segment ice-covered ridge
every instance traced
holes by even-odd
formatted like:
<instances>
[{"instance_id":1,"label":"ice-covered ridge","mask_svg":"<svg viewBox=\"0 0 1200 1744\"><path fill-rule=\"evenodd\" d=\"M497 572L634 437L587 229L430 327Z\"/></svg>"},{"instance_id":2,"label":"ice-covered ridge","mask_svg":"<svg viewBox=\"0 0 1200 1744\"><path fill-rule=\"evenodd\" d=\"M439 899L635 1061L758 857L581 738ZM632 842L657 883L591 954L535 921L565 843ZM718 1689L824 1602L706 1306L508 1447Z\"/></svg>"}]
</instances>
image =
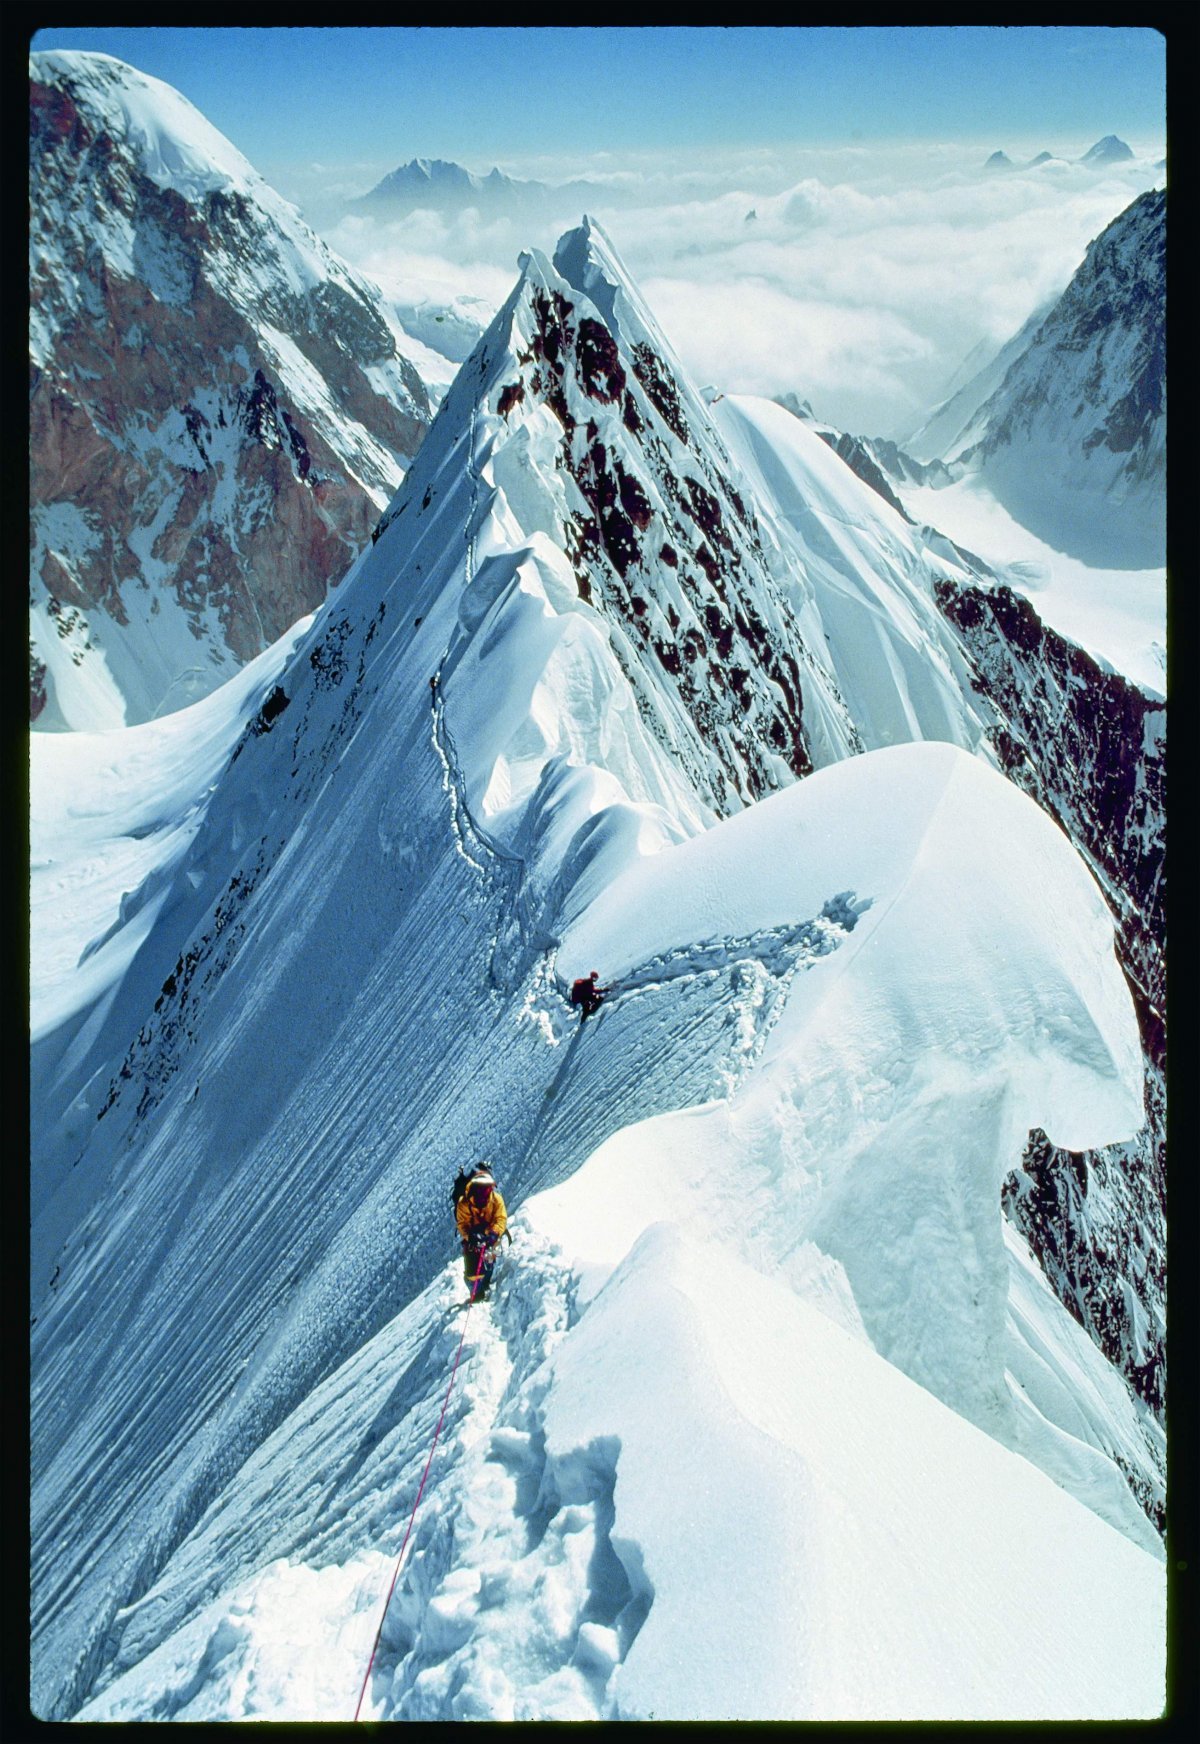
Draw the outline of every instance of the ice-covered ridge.
<instances>
[{"instance_id":1,"label":"ice-covered ridge","mask_svg":"<svg viewBox=\"0 0 1200 1744\"><path fill-rule=\"evenodd\" d=\"M692 926L736 930L800 908L836 865L878 892L847 939L795 983L760 1073L726 1104L625 1127L571 1181L528 1204L535 1226L571 1258L566 1276L517 1220L513 1279L475 1338L478 1368L469 1368L370 1689L369 1711L382 1718L1071 1717L1153 1713L1161 1691L1161 1567L1096 1520L1096 1512L1149 1549L1153 1542L1060 1368L1047 1380L1054 1350L1004 1326L1010 1276L993 1185L1028 1106L979 1136L979 1086L995 1072L1026 1097L1035 1076L1077 1138L1129 1115L1130 1011L1114 963L1091 970L1106 924L1098 897L1054 828L995 775L947 747L923 746L851 760L746 811L639 869L661 897L620 896L580 946L611 956L622 914L641 917L636 951L664 950ZM409 1309L387 1371L414 1377L378 1411L383 1370L369 1348L282 1424L129 1614L116 1680L87 1714L230 1718L282 1711L307 1688L306 1718L343 1718L389 1570L380 1543L396 1548L444 1380L431 1357L450 1354L440 1296ZM660 1039L695 1022L676 985L658 1005L620 993L599 1019L591 1046L653 1023ZM316 1675L292 1669L279 1609L307 1594L329 1658ZM1042 1607L1063 1618L1071 1668L1045 1642L1032 1659L1001 1617ZM802 1593L811 1651L796 1654L794 1603L764 1578L784 1520L796 1527L786 1592ZM219 1543L237 1548L231 1588L173 1639ZM875 1582L879 1675L863 1680L854 1620ZM976 972L1003 937L1011 983L981 1006ZM931 1400L930 1391L978 1418L963 1381L992 1394L987 1438ZM857 1094L838 1097L829 1057L853 1050ZM931 1060L939 1047L968 1072L920 1071L906 1084L897 1063ZM1028 867L1039 897L1015 894L999 846ZM722 1496L697 1544L693 1500L701 1492ZM839 1152L869 1198L848 1198L830 1163ZM1022 1064L1022 1024L1058 1056ZM914 971L935 936L946 956L921 987ZM756 1640L773 1670L746 1685L741 1674ZM912 1264L914 1283L887 1301L886 1270ZM560 1067L555 1090L568 1129L579 1108ZM889 999L900 1022L924 1025L904 1043L880 1020ZM665 1463L659 1426L664 1405L682 1432ZM1008 1368L1032 1380L1037 1355L1037 1406L1022 1399ZM982 1318L939 1289L991 1298ZM1124 1631L1128 1591L1139 1592L1140 1633ZM1057 1489L1034 1471L1051 1440ZM736 1010L719 980L708 981L710 1004ZM917 1359L920 1313L939 1328ZM1044 1410L1074 1415L1049 1438ZM692 971L701 984L714 964L701 948ZM1043 1293L1043 1329L1065 1313ZM372 1525L385 1482L386 1538ZM696 1602L719 1577L724 1603ZM642 1328L631 1370L629 1318Z\"/></svg>"},{"instance_id":2,"label":"ice-covered ridge","mask_svg":"<svg viewBox=\"0 0 1200 1744\"><path fill-rule=\"evenodd\" d=\"M30 55L30 75L40 79L64 74L77 87L114 140L124 143L137 157L146 172L161 188L173 187L193 199L217 190L236 189L277 207L292 210L268 186L242 153L175 88L109 55L92 51L38 50Z\"/></svg>"},{"instance_id":3,"label":"ice-covered ridge","mask_svg":"<svg viewBox=\"0 0 1200 1744\"><path fill-rule=\"evenodd\" d=\"M1162 1702L1162 1579L1152 1560L1120 1539L1034 1469L938 1405L819 1308L721 1249L660 1224L638 1239L603 1289L580 1302L568 1257L521 1217L515 1225L521 1256L491 1307L474 1311L446 1440L383 1631L364 1714L381 1720L1048 1718L1153 1716ZM118 1674L79 1716L86 1719L348 1719L441 1398L442 1376L460 1332L456 1281L447 1273L280 1428L130 1619ZM224 1589L143 1658L185 1592L200 1593L210 1547L221 1537L237 1546ZM319 1474L305 1489L295 1483L298 1449ZM881 1647L865 1662L860 1646L864 1616ZM728 1521L736 1520L738 1554L728 1555ZM664 1409L678 1430L663 1442ZM632 1339L643 1360L622 1360ZM769 1578L786 1558L786 1583ZM318 1506L334 1490L338 1511Z\"/></svg>"},{"instance_id":4,"label":"ice-covered ridge","mask_svg":"<svg viewBox=\"0 0 1200 1744\"><path fill-rule=\"evenodd\" d=\"M941 743L850 756L833 652L811 656L801 724L825 722L817 773L757 765L769 797L754 799L748 730L734 709L699 719L700 693L635 636L633 599L689 603L669 564L644 564L646 592L623 591L616 523L587 564L565 534L609 505L582 464L601 434L652 509L695 554L706 500L688 514L664 480L677 461L738 525L735 564L707 545L725 592L766 574L780 613L821 631L805 575L657 353L618 390L599 309L546 262L523 281L456 383L376 537L266 693L241 698L239 737L148 936L109 999L37 1057L37 1136L48 1187L35 1222L35 1611L38 1699L66 1714L109 1685L167 1717L207 1660L215 1687L239 1665L248 1582L267 1607L290 1591L279 1557L302 1559L330 1525L330 1447L351 1467L370 1440L353 1407L320 1423L328 1384L361 1360L443 1271L450 1244L443 1159L492 1158L514 1207L579 1169L588 1198L632 1217L624 1245L597 1255L595 1216L557 1231L580 1293L591 1296L664 1211L690 1243L706 1210L688 1182L703 1152L702 1184L736 1230L729 1257L798 1295L943 1401L1024 1453L1140 1543L1150 1532L1115 1474L1117 1457L1138 1460L1137 1407L1121 1384L1073 1386L1079 1331L1051 1298L1008 1314L1018 1263L1004 1243L996 1187L1034 1117L1071 1143L1128 1132L1138 1116L1137 1034L1102 903L1060 832L985 764ZM510 1439L508 1544L522 1545L530 1474L601 1475L511 1587L513 1625L558 1547L577 1578L568 1517L621 1561L599 1617L573 1586L538 1700L611 1707L647 1627L641 1531L621 1533L621 1470L588 1409L585 1447L542 1462L536 1412ZM450 1491L434 1490L428 1562L401 1607L372 1701L407 1718L507 1712L505 1689L471 1653L474 1538ZM400 1510L363 1479L339 1528L330 1604L365 1608L363 1582ZM570 973L595 965L619 984L597 1020L578 1028L563 996ZM173 1696L137 1669L193 1618ZM823 497L815 462L813 491L835 529L858 488L843 469ZM1028 1574L1042 1504L1021 1484L1020 1567ZM671 1253L651 1241L649 1274L632 1292L652 1314ZM240 1487L266 1449L290 1461L289 1484ZM903 568L888 516L867 519L862 540ZM768 718L786 707L765 660L749 686ZM397 1420L434 1396L417 1368L394 1399ZM1059 1519L1103 1561L1093 1517ZM1123 1684L1143 1711L1154 1659ZM93 1572L58 1588L58 1571L77 1553ZM693 1442L721 1431L703 1394ZM226 1616L196 1612L235 1582ZM933 1671L913 1697L939 1712ZM717 1555L739 1564L735 1520ZM438 1591L454 1543L465 1562ZM420 1458L407 1434L387 1454ZM286 1432L306 1420L303 1458Z\"/></svg>"}]
</instances>

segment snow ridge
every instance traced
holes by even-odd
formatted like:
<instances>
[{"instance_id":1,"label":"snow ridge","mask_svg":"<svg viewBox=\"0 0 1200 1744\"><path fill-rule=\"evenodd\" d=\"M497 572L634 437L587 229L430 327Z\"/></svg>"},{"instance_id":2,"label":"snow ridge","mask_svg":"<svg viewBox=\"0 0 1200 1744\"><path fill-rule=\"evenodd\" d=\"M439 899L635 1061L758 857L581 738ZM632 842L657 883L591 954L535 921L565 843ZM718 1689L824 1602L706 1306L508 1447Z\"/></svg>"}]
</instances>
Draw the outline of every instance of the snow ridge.
<instances>
[{"instance_id":1,"label":"snow ridge","mask_svg":"<svg viewBox=\"0 0 1200 1744\"><path fill-rule=\"evenodd\" d=\"M1115 1462L1138 1462L1137 1400L1005 1237L998 1198L1032 1124L1074 1148L1130 1138L1141 1116L1138 1029L1101 894L1056 825L982 757L948 626L931 681L907 658L928 619L932 548L806 431L789 511L768 504L693 386L677 374L607 241L589 224L523 276L453 385L372 542L287 655L238 696L196 705L229 752L183 851L154 863L126 910L150 921L115 982L88 985L34 1049L33 1700L49 1716L348 1717L441 1398L457 1267L446 1195L455 1166L487 1157L515 1214L510 1270L482 1315L369 1695L378 1717L869 1718L1153 1713L1163 1580L1156 1539ZM583 1026L563 990L594 964L615 991ZM320 1672L300 1667L285 1617L302 1594ZM966 1685L947 1686L945 1640L970 1659ZM926 742L948 718L971 747ZM827 644L823 614L841 595L846 615ZM862 1615L881 1651L863 1672ZM712 1530L696 1545L697 1496Z\"/></svg>"}]
</instances>

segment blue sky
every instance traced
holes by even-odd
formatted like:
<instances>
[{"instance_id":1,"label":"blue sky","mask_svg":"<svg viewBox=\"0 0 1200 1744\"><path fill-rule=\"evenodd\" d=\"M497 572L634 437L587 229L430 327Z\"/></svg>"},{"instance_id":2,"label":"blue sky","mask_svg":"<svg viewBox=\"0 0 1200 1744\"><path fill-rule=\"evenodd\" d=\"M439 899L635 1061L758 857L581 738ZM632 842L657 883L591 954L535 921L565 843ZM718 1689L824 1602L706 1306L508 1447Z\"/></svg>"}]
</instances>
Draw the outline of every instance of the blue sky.
<instances>
[{"instance_id":1,"label":"blue sky","mask_svg":"<svg viewBox=\"0 0 1200 1744\"><path fill-rule=\"evenodd\" d=\"M476 170L527 158L759 145L823 145L957 139L996 148L1085 146L1104 133L1146 139L1162 136L1166 43L1152 28L955 26L747 28L739 27L277 28L124 28L39 31L33 47L78 47L112 53L180 90L270 178L307 154L326 161L394 164L417 155L450 157Z\"/></svg>"},{"instance_id":2,"label":"blue sky","mask_svg":"<svg viewBox=\"0 0 1200 1744\"><path fill-rule=\"evenodd\" d=\"M401 163L420 155L552 182L589 179L588 209L603 222L689 370L732 391L796 391L842 427L904 437L942 395L948 376L976 346L997 347L1045 300L1063 290L1093 237L1142 190L1160 182L1165 136L1165 39L1149 27L711 28L202 28L41 30L32 47L106 51L178 89L350 263L376 278L401 305L466 298L489 312L509 293L522 248L546 247L581 214L573 195L539 217L417 212L395 220L356 212L353 201ZM1137 161L1093 170L1077 159L1110 132L1129 142ZM1002 148L1017 166L1000 176L984 173L985 158ZM1043 149L1057 160L1045 169L1027 167Z\"/></svg>"}]
</instances>

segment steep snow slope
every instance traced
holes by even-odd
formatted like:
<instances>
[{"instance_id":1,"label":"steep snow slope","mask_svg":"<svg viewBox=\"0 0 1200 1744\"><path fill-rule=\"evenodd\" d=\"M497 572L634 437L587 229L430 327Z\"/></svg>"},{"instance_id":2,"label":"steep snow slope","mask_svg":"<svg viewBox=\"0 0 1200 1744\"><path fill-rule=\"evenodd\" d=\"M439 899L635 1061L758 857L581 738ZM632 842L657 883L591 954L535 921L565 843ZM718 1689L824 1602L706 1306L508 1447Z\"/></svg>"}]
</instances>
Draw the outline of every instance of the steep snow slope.
<instances>
[{"instance_id":1,"label":"steep snow slope","mask_svg":"<svg viewBox=\"0 0 1200 1744\"><path fill-rule=\"evenodd\" d=\"M572 948L632 966L586 1045L648 1027L660 1047L696 1025L682 995L693 980L737 1027L743 1075L757 1051L752 1001L721 982L715 946L763 938L843 875L871 885L851 938L800 964L760 1060L728 1101L618 1133L567 1186L531 1200L522 1219L496 1304L477 1318L411 1557L393 1603L366 1711L385 1718L1071 1717L1154 1713L1161 1699L1161 1571L1156 1563L874 1354L891 1336L943 1394L965 1376L1044 1453L1049 1440L1093 1507L1152 1543L1112 1465L1042 1416L1058 1387L1086 1414L1079 1374L1053 1360L1058 1338L1026 1293L1005 1336L1006 1269L994 1193L1005 1145L1033 1111L1013 1107L962 1156L974 1081L1049 1100L1075 1139L1136 1116L1136 1041L1121 983L1082 940L1108 933L1102 904L1050 824L998 777L946 747L917 747L844 763L632 871L646 900L622 901L619 883L582 921ZM376 1543L398 1548L456 1343L453 1269L304 1402L248 1462L125 1619L116 1677L81 1718L348 1717L390 1569ZM837 1053L849 1052L873 1102L847 1101ZM932 1281L991 1301L987 1313L927 1295ZM1103 1391L1103 1363L1080 1333L1073 1354ZM1031 867L1045 901L1032 901L1003 862ZM933 998L912 985L934 939ZM1004 937L1008 987L993 982L996 937ZM863 1614L881 1646L863 1665ZM872 1018L889 1006L908 1046Z\"/></svg>"},{"instance_id":2,"label":"steep snow slope","mask_svg":"<svg viewBox=\"0 0 1200 1744\"><path fill-rule=\"evenodd\" d=\"M817 433L774 402L726 394L711 410L735 456L754 484L760 499L776 513L780 543L792 550L814 596L841 692L868 748L918 739L942 739L985 754L986 717L977 707L960 643L935 605L934 584L941 579L969 580L968 560L945 540L927 537L859 481Z\"/></svg>"},{"instance_id":3,"label":"steep snow slope","mask_svg":"<svg viewBox=\"0 0 1200 1744\"><path fill-rule=\"evenodd\" d=\"M378 1478L420 1460L444 1342L420 1305L449 1252L446 1186L457 1163L491 1155L516 1207L634 1123L764 1085L769 1108L805 1050L825 1066L796 1116L763 1129L785 1201L813 1214L813 1264L892 1361L1029 1452L1144 1542L1146 1527L1111 1473L1145 1433L1136 1404L1111 1373L1082 1410L1079 1387L1060 1384L1079 1333L1062 1309L1004 1261L997 1186L1030 1117L1070 1144L1126 1136L1136 1124L1139 1076L1133 1018L1097 894L1058 831L996 774L942 745L861 756L814 595L600 235L585 225L548 261L537 255L454 387L376 538L277 673L264 665L239 708L211 699L210 744L244 722L183 856L128 897L126 921L154 902L154 919L124 972L94 1004L67 995L34 1052L34 1689L38 1712L76 1713L186 1628L184 1685L141 1684L142 1711L174 1712L237 1666L246 1588L280 1555L368 1562L400 1511ZM927 1116L936 1139L909 1258L926 1232L938 1289L963 1320L944 1373L908 1309L904 1268L880 1266L879 1224L856 1215L880 1162L880 1122L922 1147ZM942 1066L929 1082L905 1066L916 994L937 972L913 963L904 919L975 909L980 890L996 895L937 1008ZM650 1603L635 1552L609 1533L608 1573L570 1642L596 1698ZM599 1022L575 1029L562 986L591 950L623 972ZM321 1415L347 1379L374 1373L380 1338L404 1358L387 1395ZM447 1696L433 1677L420 1686L441 1714L505 1712L500 1686L468 1676ZM607 1443L584 1494L599 1545L618 1489ZM805 1145L830 1141L839 1170L828 1195L806 1204ZM1040 1375L1036 1419L1005 1392L1005 1347L1017 1377ZM440 1616L455 1635L454 1605L422 1606L397 1611L420 1636ZM382 1461L328 1436L374 1422ZM533 1504L513 1446L515 1543ZM1123 1699L1146 1712L1146 1678L1127 1660ZM867 1034L883 1048L866 1083L852 1069ZM1048 1356L1005 1322L1008 1291ZM363 1587L352 1569L333 1603L358 1604ZM1151 1607L1158 1575L1144 1559L1135 1578ZM1028 1548L1038 1533L1034 1500L1016 1531ZM834 1019L824 1054L804 1020ZM279 1506L250 1507L246 1497L266 1481ZM678 867L642 891L637 868ZM1047 899L1035 912L1019 893L1038 880ZM1074 1513L1072 1532L1088 1540L1095 1515ZM1080 1564L1106 1560L1101 1536ZM200 1614L227 1593L229 1615Z\"/></svg>"},{"instance_id":4,"label":"steep snow slope","mask_svg":"<svg viewBox=\"0 0 1200 1744\"><path fill-rule=\"evenodd\" d=\"M1039 617L1040 593L1022 558L1003 563L1004 529L986 542L987 562L927 526L915 527L852 476L810 429L768 402L726 395L712 406L732 450L756 486L762 515L799 559L828 634L838 682L868 746L927 736L954 741L1002 769L1061 823L1103 887L1118 926L1120 955L1137 999L1146 1063L1146 1122L1134 1146L1072 1158L1036 1136L1006 1193L1008 1206L1070 1310L1156 1411L1162 1412L1165 1334L1165 705L1160 691L1137 683L1086 651ZM900 486L908 502L933 517L949 492ZM1161 1520L1162 1469L1149 1486L1134 1480L1147 1510ZM1063 586L1077 591L1090 586L1094 574L1076 565Z\"/></svg>"},{"instance_id":5,"label":"steep snow slope","mask_svg":"<svg viewBox=\"0 0 1200 1744\"><path fill-rule=\"evenodd\" d=\"M1019 522L1052 547L1099 568L1145 569L1163 563L1165 542L1165 255L1166 193L1160 189L1142 194L1091 243L1070 285L1031 334L1024 328L1011 345L1026 337L998 384L979 404L965 426L945 406L938 414L938 454L982 476L989 489ZM934 453L931 431L920 452Z\"/></svg>"},{"instance_id":6,"label":"steep snow slope","mask_svg":"<svg viewBox=\"0 0 1200 1744\"><path fill-rule=\"evenodd\" d=\"M316 605L360 547L420 442L431 415L426 391L379 291L338 260L232 146L174 90L107 56L48 51L31 56L30 260L32 714L41 727L102 728L151 718L204 695Z\"/></svg>"},{"instance_id":7,"label":"steep snow slope","mask_svg":"<svg viewBox=\"0 0 1200 1744\"><path fill-rule=\"evenodd\" d=\"M952 391L912 434L904 438L903 447L916 458L927 462L953 455L970 445L973 431L977 431L982 408L1000 386L1013 362L1021 355L1048 315L1055 299L1049 299L1035 310L1013 337L989 355L980 358L977 347L965 367L971 369L965 380L952 379Z\"/></svg>"},{"instance_id":8,"label":"steep snow slope","mask_svg":"<svg viewBox=\"0 0 1200 1744\"><path fill-rule=\"evenodd\" d=\"M277 679L297 638L310 626L306 618L221 688L212 701L121 732L31 735L30 856L31 1037L36 1044L106 997L125 972L166 895L171 874L195 834L247 715Z\"/></svg>"},{"instance_id":9,"label":"steep snow slope","mask_svg":"<svg viewBox=\"0 0 1200 1744\"><path fill-rule=\"evenodd\" d=\"M563 861L573 855L572 885L613 857L704 826L714 814L689 777L736 802L746 754L766 774L756 736L704 708L716 755L663 666L612 653L620 632L583 607L573 568L537 526L519 527L501 491L480 476L506 423L497 406L527 344L513 319L539 324L554 270L538 259L439 413L440 439L422 452L387 527L294 655L287 675L260 700L139 952L111 995L44 1037L35 1051L34 1313L37 1501L39 1670L69 1707L108 1656L107 1631L119 1593L136 1591L268 1425L401 1304L443 1251L442 1189L428 1161L493 1145L522 1158L525 1175L572 1166L657 1085L674 1102L710 1090L714 1069L706 1049L659 1055L622 1093L592 1094L565 1133L542 1098L564 1063L556 1057L531 1097L528 1059L544 1060L562 1007L541 957ZM197 1308L181 1280L220 1276L222 1332L187 1355L184 1405L179 1350ZM64 1496L92 1483L66 1529L94 1557L92 1578L58 1590ZM799 694L765 687L754 711L800 759ZM540 750L545 770L519 842L511 773ZM127 1255L119 1238L129 1197L154 1204L155 1241ZM344 1304L275 1324L287 1282ZM95 1438L136 1398L139 1426L120 1437L96 1479ZM636 786L626 802L610 770L567 761L577 731ZM646 339L651 384L678 420L678 389ZM499 690L478 713L480 670L526 698L526 725ZM528 477L520 456L545 414L509 446L513 491ZM639 384L628 399L652 433L659 415ZM70 1349L78 1315L92 1328L86 1365ZM487 794L499 827L511 826L514 849L485 833ZM453 1011L460 1035L446 1074L445 1014ZM773 665L780 660L754 615L744 621ZM72 1373L70 1423L61 1417L63 1361ZM581 391L560 369L553 380L560 403ZM550 328L552 359L561 358L566 324ZM154 886L129 894L129 915L149 901ZM647 726L625 672L638 674ZM257 1203L263 1223L233 1211ZM540 491L564 489L552 469ZM714 467L701 451L688 471ZM514 1027L509 1001L529 1014Z\"/></svg>"}]
</instances>

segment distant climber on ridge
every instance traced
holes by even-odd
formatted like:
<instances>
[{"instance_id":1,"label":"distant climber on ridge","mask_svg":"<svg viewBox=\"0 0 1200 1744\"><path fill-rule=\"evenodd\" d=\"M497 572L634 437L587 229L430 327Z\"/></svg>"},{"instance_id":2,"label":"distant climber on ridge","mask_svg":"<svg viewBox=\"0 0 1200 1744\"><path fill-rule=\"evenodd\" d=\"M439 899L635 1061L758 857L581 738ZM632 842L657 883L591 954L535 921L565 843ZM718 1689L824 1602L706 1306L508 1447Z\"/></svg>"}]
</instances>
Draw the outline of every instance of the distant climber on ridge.
<instances>
[{"instance_id":1,"label":"distant climber on ridge","mask_svg":"<svg viewBox=\"0 0 1200 1744\"><path fill-rule=\"evenodd\" d=\"M588 976L579 978L573 983L570 993L570 1003L581 1008L581 1023L590 1015L599 1008L610 988L598 986L598 972L593 969Z\"/></svg>"},{"instance_id":2,"label":"distant climber on ridge","mask_svg":"<svg viewBox=\"0 0 1200 1744\"><path fill-rule=\"evenodd\" d=\"M460 1175L455 1184L455 1218L462 1245L465 1279L469 1286L480 1280L474 1298L483 1300L488 1294L496 1258L496 1247L501 1237L506 1235L507 1215L504 1200L496 1188L493 1175L485 1165L479 1165L466 1177Z\"/></svg>"}]
</instances>

